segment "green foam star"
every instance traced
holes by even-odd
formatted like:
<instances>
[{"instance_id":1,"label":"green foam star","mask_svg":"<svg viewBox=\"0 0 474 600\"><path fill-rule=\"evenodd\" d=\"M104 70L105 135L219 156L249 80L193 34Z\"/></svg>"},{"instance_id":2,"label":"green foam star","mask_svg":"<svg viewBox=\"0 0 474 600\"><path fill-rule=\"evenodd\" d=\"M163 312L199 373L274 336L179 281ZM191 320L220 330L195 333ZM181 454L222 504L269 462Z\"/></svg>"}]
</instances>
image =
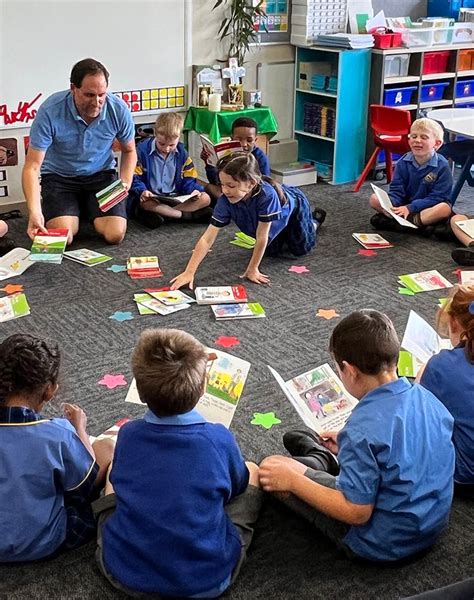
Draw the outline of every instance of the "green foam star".
<instances>
[{"instance_id":1,"label":"green foam star","mask_svg":"<svg viewBox=\"0 0 474 600\"><path fill-rule=\"evenodd\" d=\"M254 413L254 417L251 422L252 425L260 425L266 429L270 429L274 425L281 423L281 420L277 418L274 412L269 412L267 413Z\"/></svg>"}]
</instances>

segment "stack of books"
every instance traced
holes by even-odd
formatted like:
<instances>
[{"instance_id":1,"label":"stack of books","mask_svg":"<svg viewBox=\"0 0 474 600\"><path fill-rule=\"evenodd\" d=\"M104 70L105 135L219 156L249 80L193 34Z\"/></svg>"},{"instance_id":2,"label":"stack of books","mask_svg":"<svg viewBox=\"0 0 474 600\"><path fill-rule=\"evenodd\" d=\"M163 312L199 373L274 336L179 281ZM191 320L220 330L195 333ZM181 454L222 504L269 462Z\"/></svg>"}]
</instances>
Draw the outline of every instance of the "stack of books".
<instances>
[{"instance_id":1,"label":"stack of books","mask_svg":"<svg viewBox=\"0 0 474 600\"><path fill-rule=\"evenodd\" d=\"M316 44L331 47L338 47L350 49L372 48L374 45L374 37L370 34L359 34L337 33L321 35L316 37Z\"/></svg>"},{"instance_id":2,"label":"stack of books","mask_svg":"<svg viewBox=\"0 0 474 600\"><path fill-rule=\"evenodd\" d=\"M96 196L99 206L99 207L102 212L106 212L116 205L120 202L127 197L128 193L123 183L120 179L118 179L107 187L97 193Z\"/></svg>"},{"instance_id":3,"label":"stack of books","mask_svg":"<svg viewBox=\"0 0 474 600\"><path fill-rule=\"evenodd\" d=\"M19 293L0 298L0 322L3 322L25 316L30 314L30 309L25 294Z\"/></svg>"},{"instance_id":4,"label":"stack of books","mask_svg":"<svg viewBox=\"0 0 474 600\"><path fill-rule=\"evenodd\" d=\"M133 279L141 279L146 278L159 277L163 274L159 266L158 257L156 256L147 256L143 257L130 257L127 261L127 274Z\"/></svg>"},{"instance_id":5,"label":"stack of books","mask_svg":"<svg viewBox=\"0 0 474 600\"><path fill-rule=\"evenodd\" d=\"M153 314L167 315L185 309L190 308L190 304L195 302L195 299L178 290L172 291L167 287L155 289L145 289L144 292L134 294L134 300L140 315Z\"/></svg>"},{"instance_id":6,"label":"stack of books","mask_svg":"<svg viewBox=\"0 0 474 600\"><path fill-rule=\"evenodd\" d=\"M354 239L362 245L366 249L377 249L384 248L393 247L393 244L392 244L384 238L378 234L357 233L353 233L352 235Z\"/></svg>"},{"instance_id":7,"label":"stack of books","mask_svg":"<svg viewBox=\"0 0 474 600\"><path fill-rule=\"evenodd\" d=\"M91 250L85 249L79 249L81 250L68 251L64 252L64 257L73 261L78 262L86 266L95 266L102 263L106 262L112 259L112 257Z\"/></svg>"},{"instance_id":8,"label":"stack of books","mask_svg":"<svg viewBox=\"0 0 474 600\"><path fill-rule=\"evenodd\" d=\"M34 238L29 259L29 260L34 261L48 262L57 264L61 264L66 246L68 237L68 229L48 229L46 234L41 233L37 233Z\"/></svg>"}]
</instances>

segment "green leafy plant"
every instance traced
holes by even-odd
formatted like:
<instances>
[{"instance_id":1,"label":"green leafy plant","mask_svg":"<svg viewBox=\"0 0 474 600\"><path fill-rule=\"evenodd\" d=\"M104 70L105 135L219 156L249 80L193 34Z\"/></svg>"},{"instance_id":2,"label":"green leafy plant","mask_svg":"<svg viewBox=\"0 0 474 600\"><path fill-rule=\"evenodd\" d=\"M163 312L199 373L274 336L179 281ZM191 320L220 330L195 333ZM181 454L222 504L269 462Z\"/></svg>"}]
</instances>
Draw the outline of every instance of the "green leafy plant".
<instances>
[{"instance_id":1,"label":"green leafy plant","mask_svg":"<svg viewBox=\"0 0 474 600\"><path fill-rule=\"evenodd\" d=\"M221 22L218 32L218 38L221 42L228 41L229 45L228 56L237 58L239 64L242 65L250 48L250 44L258 42L258 32L254 27L255 17L265 17L266 15L262 7L264 0L259 0L255 6L252 5L252 0L217 0L212 10L218 9L221 5L226 5L230 10Z\"/></svg>"}]
</instances>

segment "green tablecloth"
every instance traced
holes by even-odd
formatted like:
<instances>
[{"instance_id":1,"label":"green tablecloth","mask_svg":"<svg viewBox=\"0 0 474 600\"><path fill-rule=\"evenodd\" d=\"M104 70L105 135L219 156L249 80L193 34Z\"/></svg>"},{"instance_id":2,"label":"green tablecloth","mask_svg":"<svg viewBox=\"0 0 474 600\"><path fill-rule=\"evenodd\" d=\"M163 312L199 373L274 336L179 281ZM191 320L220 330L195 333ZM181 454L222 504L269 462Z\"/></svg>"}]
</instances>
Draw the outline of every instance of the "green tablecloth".
<instances>
[{"instance_id":1,"label":"green tablecloth","mask_svg":"<svg viewBox=\"0 0 474 600\"><path fill-rule=\"evenodd\" d=\"M184 130L191 130L199 133L206 134L213 143L218 143L222 137L227 137L231 136L231 130L232 122L236 119L243 116L249 117L253 119L257 122L259 134L267 134L270 138L278 132L278 124L270 108L266 107L242 110L238 111L211 112L207 108L199 107L189 107L184 124Z\"/></svg>"}]
</instances>

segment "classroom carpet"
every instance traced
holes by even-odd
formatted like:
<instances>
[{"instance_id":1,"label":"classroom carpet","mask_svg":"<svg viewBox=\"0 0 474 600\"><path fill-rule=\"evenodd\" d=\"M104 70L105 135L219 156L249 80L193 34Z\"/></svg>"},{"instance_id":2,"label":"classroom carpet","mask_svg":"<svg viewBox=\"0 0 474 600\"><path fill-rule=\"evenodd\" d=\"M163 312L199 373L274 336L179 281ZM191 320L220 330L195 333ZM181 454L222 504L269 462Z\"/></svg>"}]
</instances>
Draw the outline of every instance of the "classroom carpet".
<instances>
[{"instance_id":1,"label":"classroom carpet","mask_svg":"<svg viewBox=\"0 0 474 600\"><path fill-rule=\"evenodd\" d=\"M198 306L167 316L139 316L132 298L142 287L164 285L184 268L194 244L206 226L191 224L167 224L152 232L131 221L125 241L118 247L107 246L86 227L76 238L72 249L89 248L112 255L113 261L91 268L64 259L61 265L35 264L21 277L4 282L24 284L32 315L0 325L1 339L18 331L58 340L63 358L60 392L45 414L59 417L61 402L77 402L87 411L89 433L96 436L122 417L141 417L144 407L124 402L127 386L109 390L97 383L106 374L122 374L131 382L130 355L140 332L149 327L173 327L187 330L211 348L219 336L236 336L241 343L226 351L251 362L251 370L231 427L247 460L259 461L269 454L284 453L282 434L303 424L266 367L270 364L287 380L329 360L328 343L331 331L340 318L327 320L315 316L318 309L333 309L342 317L355 309L372 308L387 312L401 337L411 308L434 325L438 299L444 295L443 291L404 296L398 294L397 276L436 268L453 283L457 281L450 253L457 244L427 239L415 234L385 233L395 247L377 251L375 256L359 255L360 246L352 237L352 232L371 232L368 183L355 195L349 187L320 184L303 188L313 205L327 209L327 218L319 233L317 247L308 257L264 259L261 270L272 278L269 286L246 284L250 301L260 302L266 310L266 318L215 322L209 306ZM429 554L408 565L392 567L351 563L331 542L268 495L259 520L247 562L234 586L223 595L230 599L313 599L394 600L463 580L473 574L474 540L474 504L466 500L454 499L449 528ZM55 559L34 564L0 565L0 598L11 600L125 598L100 576L94 560L93 542L78 550L66 552ZM251 252L229 244L236 230L232 225L222 230L215 245L196 275L196 285L238 284ZM125 265L128 256L159 255L163 278L141 282L107 269L113 264ZM254 412L273 412L282 422L268 430L251 424ZM19 246L31 247L25 232L27 219L9 221L12 234ZM116 311L130 311L134 318L120 323L109 318ZM472 188L465 187L458 201L458 211L472 196ZM305 266L310 272L298 273L288 271L291 266Z\"/></svg>"}]
</instances>

